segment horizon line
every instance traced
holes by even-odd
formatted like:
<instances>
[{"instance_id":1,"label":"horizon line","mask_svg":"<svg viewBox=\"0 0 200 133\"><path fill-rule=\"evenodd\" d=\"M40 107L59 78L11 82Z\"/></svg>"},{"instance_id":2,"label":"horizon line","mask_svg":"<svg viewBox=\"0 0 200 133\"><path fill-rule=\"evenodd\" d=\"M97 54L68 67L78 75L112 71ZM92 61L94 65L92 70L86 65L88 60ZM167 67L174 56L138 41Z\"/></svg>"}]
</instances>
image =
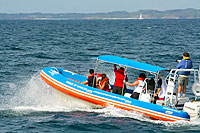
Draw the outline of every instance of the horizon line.
<instances>
[{"instance_id":1,"label":"horizon line","mask_svg":"<svg viewBox=\"0 0 200 133\"><path fill-rule=\"evenodd\" d=\"M161 10L151 9L142 9L135 11L122 11L124 10L118 11L117 10L115 11L99 12L86 12L88 13L84 12L59 12L55 13L47 12L42 12L38 11L38 12L37 11L33 12L14 12L16 13L12 12L14 13L3 12L1 13L0 11L0 14L34 14L36 13L46 14L44 13L49 14L71 14L69 13L76 14L90 14L101 13L105 13L120 12L125 12L129 13L134 12L146 11L151 10L164 12L164 11L179 10L193 9L194 10L200 10L200 9L192 8L178 8L176 9Z\"/></svg>"}]
</instances>

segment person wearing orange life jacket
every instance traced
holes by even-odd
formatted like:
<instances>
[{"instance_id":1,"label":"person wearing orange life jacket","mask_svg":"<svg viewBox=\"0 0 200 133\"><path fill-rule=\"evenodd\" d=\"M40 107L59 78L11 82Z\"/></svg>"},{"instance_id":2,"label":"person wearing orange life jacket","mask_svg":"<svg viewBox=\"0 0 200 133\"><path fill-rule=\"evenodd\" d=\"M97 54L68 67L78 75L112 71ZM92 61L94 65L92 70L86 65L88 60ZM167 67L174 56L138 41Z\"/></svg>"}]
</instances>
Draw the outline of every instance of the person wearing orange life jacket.
<instances>
[{"instance_id":1,"label":"person wearing orange life jacket","mask_svg":"<svg viewBox=\"0 0 200 133\"><path fill-rule=\"evenodd\" d=\"M130 97L135 99L139 99L139 96L143 89L145 85L144 79L145 81L146 75L144 73L140 73L139 77L134 83L124 82L128 85L131 86L136 87L133 92L133 93Z\"/></svg>"},{"instance_id":2,"label":"person wearing orange life jacket","mask_svg":"<svg viewBox=\"0 0 200 133\"><path fill-rule=\"evenodd\" d=\"M83 84L96 88L96 79L94 75L96 75L94 73L94 69L90 69L89 71L89 75L86 81L82 82Z\"/></svg>"},{"instance_id":3,"label":"person wearing orange life jacket","mask_svg":"<svg viewBox=\"0 0 200 133\"><path fill-rule=\"evenodd\" d=\"M99 83L102 79L102 73L98 73L97 76L96 85L98 89L99 87Z\"/></svg>"},{"instance_id":4,"label":"person wearing orange life jacket","mask_svg":"<svg viewBox=\"0 0 200 133\"><path fill-rule=\"evenodd\" d=\"M105 91L110 92L109 87L109 80L106 76L106 74L102 74L101 78L102 76L102 79L99 83L99 87L97 88Z\"/></svg>"}]
</instances>

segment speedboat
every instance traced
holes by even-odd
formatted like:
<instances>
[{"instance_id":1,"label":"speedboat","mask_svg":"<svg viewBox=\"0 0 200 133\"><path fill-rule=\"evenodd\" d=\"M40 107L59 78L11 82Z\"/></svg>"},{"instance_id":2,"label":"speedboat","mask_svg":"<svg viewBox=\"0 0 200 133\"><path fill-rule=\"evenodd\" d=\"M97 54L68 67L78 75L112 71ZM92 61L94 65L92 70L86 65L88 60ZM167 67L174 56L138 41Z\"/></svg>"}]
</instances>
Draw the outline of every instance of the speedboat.
<instances>
[{"instance_id":1,"label":"speedboat","mask_svg":"<svg viewBox=\"0 0 200 133\"><path fill-rule=\"evenodd\" d=\"M82 82L87 80L87 77L80 75L70 71L59 68L51 67L47 67L42 70L40 74L42 79L49 85L67 96L72 97L84 103L84 104L88 104L94 107L102 107L113 106L124 110L133 111L144 114L144 115L153 119L167 121L175 121L184 120L189 121L198 118L200 115L200 101L197 100L200 96L200 81L199 74L200 76L200 71L195 69L175 69L169 70L166 68L157 66L128 59L116 56L108 55L102 55L91 59L95 59L97 63L95 70L96 72L99 63L104 63L117 64L125 68L129 68L149 73L154 76L154 83L156 84L158 78L158 74L164 71L168 71L168 75L166 77L167 82L168 80L167 88L164 100L158 100L155 105L152 103L153 99L153 94L155 93L155 84L153 90L147 82L146 83L144 90L140 95L138 100L128 97L131 95L128 95L131 90L127 89L125 95L119 95L82 84ZM191 71L194 75L194 84L192 90L195 98L191 101L188 97L178 98L177 95L174 95L174 90L176 90L176 83L178 75L178 71Z\"/></svg>"}]
</instances>

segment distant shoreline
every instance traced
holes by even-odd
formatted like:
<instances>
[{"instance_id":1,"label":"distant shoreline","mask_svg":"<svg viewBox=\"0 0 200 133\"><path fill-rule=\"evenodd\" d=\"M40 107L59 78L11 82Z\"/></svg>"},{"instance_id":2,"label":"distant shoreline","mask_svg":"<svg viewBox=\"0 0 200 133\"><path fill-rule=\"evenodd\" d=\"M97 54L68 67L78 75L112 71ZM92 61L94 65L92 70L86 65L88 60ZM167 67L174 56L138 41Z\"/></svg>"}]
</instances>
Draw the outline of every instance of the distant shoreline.
<instances>
[{"instance_id":1,"label":"distant shoreline","mask_svg":"<svg viewBox=\"0 0 200 133\"><path fill-rule=\"evenodd\" d=\"M85 18L77 19L71 19L65 18L67 19L63 18L62 19L60 18L54 18L56 19L52 18L51 19L47 18L33 18L35 19L27 18L27 19L25 18L21 19L17 18L3 19L0 18L0 22L2 20L28 20L26 21L30 20L41 21L46 21L50 20L54 21L59 20L141 20L141 19L133 18L102 18L96 19L98 18L83 19ZM149 19L142 19L143 20L196 20L200 19L200 18L183 18L179 19L173 18L169 18L155 19L147 18Z\"/></svg>"},{"instance_id":2,"label":"distant shoreline","mask_svg":"<svg viewBox=\"0 0 200 133\"><path fill-rule=\"evenodd\" d=\"M168 10L164 11L152 10L140 10L135 12L117 11L105 13L11 13L0 13L0 20L78 20L76 19L83 20L126 20L149 19L200 19L200 10L196 9L188 8L190 9L184 9Z\"/></svg>"}]
</instances>

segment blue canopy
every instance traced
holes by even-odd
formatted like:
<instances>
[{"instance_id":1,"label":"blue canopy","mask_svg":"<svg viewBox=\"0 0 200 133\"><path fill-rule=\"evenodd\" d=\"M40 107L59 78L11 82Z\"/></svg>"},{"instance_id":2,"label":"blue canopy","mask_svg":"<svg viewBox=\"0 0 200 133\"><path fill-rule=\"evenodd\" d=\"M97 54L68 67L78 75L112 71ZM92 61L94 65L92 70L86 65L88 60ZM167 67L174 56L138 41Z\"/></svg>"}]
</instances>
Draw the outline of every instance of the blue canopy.
<instances>
[{"instance_id":1,"label":"blue canopy","mask_svg":"<svg viewBox=\"0 0 200 133\"><path fill-rule=\"evenodd\" d=\"M104 56L99 56L91 59L97 59L102 61L105 62L116 64L121 65L127 67L133 68L138 70L145 71L149 72L156 73L161 70L167 70L167 68L165 68L157 66L152 65L145 63L139 62L132 60L116 56L108 55L102 55Z\"/></svg>"}]
</instances>

